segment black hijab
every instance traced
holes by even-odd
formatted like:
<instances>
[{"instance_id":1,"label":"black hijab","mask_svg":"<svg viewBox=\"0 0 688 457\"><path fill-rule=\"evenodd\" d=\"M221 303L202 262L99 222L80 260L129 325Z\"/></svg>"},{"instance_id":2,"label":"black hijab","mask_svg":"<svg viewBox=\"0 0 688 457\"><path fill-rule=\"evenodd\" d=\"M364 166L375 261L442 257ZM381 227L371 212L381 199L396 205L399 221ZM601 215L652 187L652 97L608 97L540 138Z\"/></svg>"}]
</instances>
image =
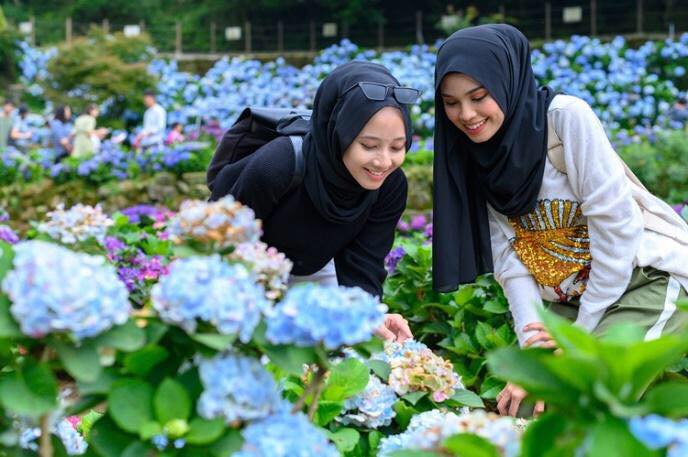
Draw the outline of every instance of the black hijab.
<instances>
[{"instance_id":1,"label":"black hijab","mask_svg":"<svg viewBox=\"0 0 688 457\"><path fill-rule=\"evenodd\" d=\"M394 107L400 110L404 121L406 133L406 150L410 147L412 138L411 123L407 108L397 102L390 91L384 101L369 100L358 87L343 93L359 82L373 82L398 86L399 82L384 66L367 62L351 62L338 67L322 81L315 95L311 120L311 131L304 138L303 148L306 164L304 183L310 198L321 215L330 222L345 223L354 221L376 202L378 190L369 191L361 187L350 174L342 160L343 154L373 115L385 107Z\"/></svg>"},{"instance_id":2,"label":"black hijab","mask_svg":"<svg viewBox=\"0 0 688 457\"><path fill-rule=\"evenodd\" d=\"M433 207L433 286L440 291L453 291L461 284L473 282L477 275L493 271L493 266L486 201L490 203L497 211L508 216L525 215L534 209L542 182L547 150L547 111L554 94L548 87L538 89L531 67L529 43L524 35L514 27L502 23L468 28L456 32L443 43L438 52L435 76L434 198ZM440 92L442 80L448 73L462 73L474 79L486 88L504 113L504 124L491 139L483 143L474 143L447 118Z\"/></svg>"}]
</instances>

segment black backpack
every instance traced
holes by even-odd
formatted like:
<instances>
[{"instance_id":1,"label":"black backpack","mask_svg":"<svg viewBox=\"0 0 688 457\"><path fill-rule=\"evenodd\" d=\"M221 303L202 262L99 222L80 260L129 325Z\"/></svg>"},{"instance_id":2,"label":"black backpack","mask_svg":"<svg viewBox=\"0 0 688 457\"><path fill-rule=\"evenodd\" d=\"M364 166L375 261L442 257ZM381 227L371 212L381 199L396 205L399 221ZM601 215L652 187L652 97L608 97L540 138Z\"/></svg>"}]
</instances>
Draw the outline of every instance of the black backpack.
<instances>
[{"instance_id":1,"label":"black backpack","mask_svg":"<svg viewBox=\"0 0 688 457\"><path fill-rule=\"evenodd\" d=\"M238 119L225 133L217 147L207 171L207 184L211 192L215 179L224 166L238 161L251 154L265 144L280 136L288 136L291 140L295 157L295 173L288 189L292 189L300 184L304 176L305 166L302 150L303 136L309 131L311 111L302 111L285 108L262 108L248 107L243 110Z\"/></svg>"}]
</instances>

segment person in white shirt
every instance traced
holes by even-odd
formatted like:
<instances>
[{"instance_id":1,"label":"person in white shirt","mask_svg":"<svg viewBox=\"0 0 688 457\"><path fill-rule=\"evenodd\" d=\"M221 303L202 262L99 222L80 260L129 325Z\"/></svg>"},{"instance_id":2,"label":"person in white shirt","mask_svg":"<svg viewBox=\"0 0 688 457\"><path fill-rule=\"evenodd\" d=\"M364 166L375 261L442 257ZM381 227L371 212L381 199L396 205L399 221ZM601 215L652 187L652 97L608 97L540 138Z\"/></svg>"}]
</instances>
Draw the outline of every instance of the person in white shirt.
<instances>
[{"instance_id":1,"label":"person in white shirt","mask_svg":"<svg viewBox=\"0 0 688 457\"><path fill-rule=\"evenodd\" d=\"M557 347L542 324L538 309L544 306L575 321L577 325L595 335L602 335L614 322L634 322L644 327L647 339L688 328L688 313L677 310L676 301L688 295L688 226L667 204L650 194L624 164L613 149L597 116L586 102L576 97L555 94L547 87L538 89L531 67L528 40L516 29L503 23L462 29L451 36L438 51L436 74L436 122L434 167L433 274L434 288L446 292L473 281L477 275L493 271L508 300L520 346ZM498 411L515 416L526 393L510 383L498 396ZM543 411L543 403L536 404L535 413Z\"/></svg>"},{"instance_id":2,"label":"person in white shirt","mask_svg":"<svg viewBox=\"0 0 688 457\"><path fill-rule=\"evenodd\" d=\"M143 129L136 137L134 141L134 147L137 149L141 148L146 149L152 147L162 146L166 127L166 118L167 114L165 109L157 103L153 92L146 92L144 95L144 103L147 108L144 114L143 125Z\"/></svg>"}]
</instances>

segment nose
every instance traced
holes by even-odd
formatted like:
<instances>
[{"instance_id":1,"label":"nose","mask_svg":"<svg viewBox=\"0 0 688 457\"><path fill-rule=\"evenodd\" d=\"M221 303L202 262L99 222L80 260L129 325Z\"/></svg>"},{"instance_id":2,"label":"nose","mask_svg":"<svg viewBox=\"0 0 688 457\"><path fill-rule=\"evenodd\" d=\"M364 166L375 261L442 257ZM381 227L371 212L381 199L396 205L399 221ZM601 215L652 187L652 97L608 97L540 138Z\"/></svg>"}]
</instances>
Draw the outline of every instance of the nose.
<instances>
[{"instance_id":1,"label":"nose","mask_svg":"<svg viewBox=\"0 0 688 457\"><path fill-rule=\"evenodd\" d=\"M469 121L474 118L476 114L475 110L471 107L469 103L464 103L459 109L459 113L458 111L460 121L465 122Z\"/></svg>"},{"instance_id":2,"label":"nose","mask_svg":"<svg viewBox=\"0 0 688 457\"><path fill-rule=\"evenodd\" d=\"M381 152L375 156L372 162L374 167L380 170L385 170L389 169L392 165L392 160L391 153L388 148L382 148Z\"/></svg>"}]
</instances>

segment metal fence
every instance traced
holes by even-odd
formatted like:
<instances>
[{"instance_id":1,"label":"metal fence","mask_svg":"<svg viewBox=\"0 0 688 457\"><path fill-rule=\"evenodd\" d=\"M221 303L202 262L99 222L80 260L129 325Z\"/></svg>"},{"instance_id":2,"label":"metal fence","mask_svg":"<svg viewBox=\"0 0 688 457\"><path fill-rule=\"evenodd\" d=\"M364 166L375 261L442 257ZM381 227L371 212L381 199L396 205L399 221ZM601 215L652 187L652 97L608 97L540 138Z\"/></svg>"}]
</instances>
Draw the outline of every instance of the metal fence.
<instances>
[{"instance_id":1,"label":"metal fence","mask_svg":"<svg viewBox=\"0 0 688 457\"><path fill-rule=\"evenodd\" d=\"M416 43L431 43L445 35L437 26L439 17L418 11L409 17L386 18L373 25L348 24L314 20L298 23L288 23L278 20L273 23L262 22L218 23L210 20L204 28L185 29L181 22L147 24L143 22L134 25L150 35L156 48L163 53L173 53L180 57L189 54L249 53L274 52L280 53L301 52L311 53L347 38L361 46L383 49L404 47ZM558 2L538 2L533 6L510 9L506 3L491 13L500 13L506 17L506 21L517 26L532 40L546 40L578 34L602 36L622 35L644 37L677 34L688 30L688 5L676 5L668 8L659 2L613 0L609 1L590 0L581 2L576 6L563 6ZM99 24L79 22L78 18L69 18L63 23L33 20L29 37L37 45L70 40L74 37L86 34L89 28L95 25L111 31L122 31L128 24L110 23L107 19Z\"/></svg>"}]
</instances>

